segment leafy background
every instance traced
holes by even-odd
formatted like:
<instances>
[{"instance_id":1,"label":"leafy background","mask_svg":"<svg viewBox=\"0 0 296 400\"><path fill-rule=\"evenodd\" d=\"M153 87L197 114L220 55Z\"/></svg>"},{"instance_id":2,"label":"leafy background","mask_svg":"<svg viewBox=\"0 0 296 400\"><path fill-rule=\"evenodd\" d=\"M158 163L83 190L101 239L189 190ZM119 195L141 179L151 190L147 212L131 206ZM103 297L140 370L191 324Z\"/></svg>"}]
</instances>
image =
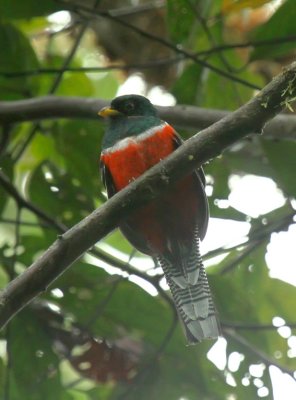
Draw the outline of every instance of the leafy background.
<instances>
[{"instance_id":1,"label":"leafy background","mask_svg":"<svg viewBox=\"0 0 296 400\"><path fill-rule=\"evenodd\" d=\"M187 347L160 270L140 254L135 252L118 231L114 232L74 265L41 296L14 318L0 336L0 397L7 400L32 399L78 400L99 399L237 399L274 398L274 383L271 379L271 367L275 366L294 380L296 367L295 358L295 285L271 277L267 262L271 237L275 233L294 229L296 150L295 139L275 141L254 137L229 150L206 166L211 216L224 224L219 236L227 235L230 221L247 222L250 229L245 237L237 236L233 246L210 246L204 255L210 282L222 323L224 337L215 344L206 342L194 347ZM160 85L180 103L215 109L233 110L255 94L254 87L261 87L295 57L296 9L294 0L280 2L252 0L172 0L156 2L106 1L0 0L0 99L12 101L50 94L112 99L123 83L135 73L141 73L147 95ZM98 176L98 158L104 128L100 121L79 120L73 119L46 120L1 126L1 174L10 184L0 187L0 287L4 287L47 249L64 226L72 226L105 201L104 190ZM246 177L250 175L272 179L282 194L282 204L255 217L230 204L232 177ZM40 208L39 216L27 208L30 204ZM283 248L283 257L276 268L283 269L286 261ZM180 133L187 139L193 132L185 130ZM68 10L57 17L49 17L52 13ZM219 70L205 68L204 61ZM87 67L96 67L97 71L88 72ZM149 33L143 37L139 29ZM123 64L129 68L113 68ZM111 15L101 12L112 9ZM93 6L98 9L96 18ZM118 17L125 23L118 24Z\"/></svg>"}]
</instances>

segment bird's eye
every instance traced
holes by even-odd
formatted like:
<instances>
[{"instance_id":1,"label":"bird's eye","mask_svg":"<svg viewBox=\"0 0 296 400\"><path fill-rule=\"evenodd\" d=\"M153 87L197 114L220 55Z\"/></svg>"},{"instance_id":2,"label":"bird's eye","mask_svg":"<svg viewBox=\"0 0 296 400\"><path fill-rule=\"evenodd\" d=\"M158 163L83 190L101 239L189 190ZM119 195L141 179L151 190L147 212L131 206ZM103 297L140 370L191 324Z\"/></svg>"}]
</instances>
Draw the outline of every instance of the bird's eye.
<instances>
[{"instance_id":1,"label":"bird's eye","mask_svg":"<svg viewBox=\"0 0 296 400\"><path fill-rule=\"evenodd\" d=\"M132 112L133 110L134 112L135 106L133 102L129 102L127 103L126 103L125 107L125 111L128 113Z\"/></svg>"}]
</instances>

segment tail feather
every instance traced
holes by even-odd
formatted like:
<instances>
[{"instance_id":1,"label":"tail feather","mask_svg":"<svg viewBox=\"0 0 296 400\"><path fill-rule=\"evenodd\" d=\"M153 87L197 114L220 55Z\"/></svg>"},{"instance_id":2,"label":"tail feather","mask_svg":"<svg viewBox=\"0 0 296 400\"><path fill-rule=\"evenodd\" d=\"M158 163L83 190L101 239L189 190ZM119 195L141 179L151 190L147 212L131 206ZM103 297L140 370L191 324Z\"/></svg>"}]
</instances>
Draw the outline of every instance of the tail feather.
<instances>
[{"instance_id":1,"label":"tail feather","mask_svg":"<svg viewBox=\"0 0 296 400\"><path fill-rule=\"evenodd\" d=\"M198 232L197 233L195 243L192 247L191 254L187 257L186 262L182 261L181 265L171 262L166 258L162 257L158 257L159 262L163 269L169 286L170 287L177 310L184 325L188 341L192 343L200 342L203 338L217 338L220 333L220 328L210 290L204 267L200 256Z\"/></svg>"},{"instance_id":2,"label":"tail feather","mask_svg":"<svg viewBox=\"0 0 296 400\"><path fill-rule=\"evenodd\" d=\"M185 289L189 284L193 285L197 284L199 278L200 268L202 264L200 253L198 231L197 232L194 237L194 243L191 250L188 256L188 249L179 245L177 250L177 252L175 248L175 254L178 254L178 258L176 263L169 262L170 266L170 276L173 281L179 286Z\"/></svg>"}]
</instances>

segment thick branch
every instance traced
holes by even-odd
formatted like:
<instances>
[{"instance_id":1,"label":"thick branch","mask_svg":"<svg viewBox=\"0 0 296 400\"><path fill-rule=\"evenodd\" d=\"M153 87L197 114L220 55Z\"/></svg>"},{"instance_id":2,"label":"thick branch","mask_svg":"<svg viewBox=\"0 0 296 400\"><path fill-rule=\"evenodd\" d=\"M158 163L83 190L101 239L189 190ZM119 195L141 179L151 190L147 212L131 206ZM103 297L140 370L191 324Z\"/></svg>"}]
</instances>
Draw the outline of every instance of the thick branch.
<instances>
[{"instance_id":1,"label":"thick branch","mask_svg":"<svg viewBox=\"0 0 296 400\"><path fill-rule=\"evenodd\" d=\"M0 184L6 191L15 200L17 204L19 209L25 208L35 214L39 218L48 224L47 227L50 226L56 230L57 234L61 234L65 233L69 229L65 225L59 222L48 215L43 211L30 202L27 201L18 191L9 180L7 176L2 172L0 170ZM95 247L88 252L95 257L97 257L101 260L128 273L130 275L135 275L143 279L148 281L152 285L153 285L160 294L168 303L172 305L171 299L161 287L157 277L152 277L146 274L129 265L129 263L124 262L112 256ZM23 222L19 221L14 221L14 225L19 225Z\"/></svg>"},{"instance_id":2,"label":"thick branch","mask_svg":"<svg viewBox=\"0 0 296 400\"><path fill-rule=\"evenodd\" d=\"M155 198L165 191L170 185L207 161L219 155L225 148L243 138L251 132L260 132L267 121L274 117L296 94L296 62L268 85L254 98L239 109L187 141L169 157L152 168L139 178L113 197L109 201L58 238L48 250L22 274L8 285L3 291L0 297L0 326L4 326L10 318L35 297L43 291L64 271L78 258L94 244L115 228L121 219L140 206Z\"/></svg>"},{"instance_id":3,"label":"thick branch","mask_svg":"<svg viewBox=\"0 0 296 400\"><path fill-rule=\"evenodd\" d=\"M4 124L57 118L63 118L98 119L97 112L109 103L104 100L89 98L53 96L45 96L26 100L12 101L0 101L0 124ZM206 128L226 116L230 115L230 112L221 110L209 109L205 109L197 107L184 105L164 107L157 107L160 117L173 125L177 128L195 130L195 131ZM292 139L296 140L296 117L292 115L286 115L282 114L275 118L264 127L264 137L276 139Z\"/></svg>"}]
</instances>

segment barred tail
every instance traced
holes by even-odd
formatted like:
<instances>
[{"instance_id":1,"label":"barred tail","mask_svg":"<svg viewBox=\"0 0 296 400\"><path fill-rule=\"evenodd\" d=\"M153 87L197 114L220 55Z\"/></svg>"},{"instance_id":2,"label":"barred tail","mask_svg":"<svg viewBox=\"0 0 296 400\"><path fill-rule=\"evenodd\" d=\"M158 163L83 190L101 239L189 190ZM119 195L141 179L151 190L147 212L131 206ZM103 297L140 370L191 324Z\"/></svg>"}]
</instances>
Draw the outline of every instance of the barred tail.
<instances>
[{"instance_id":1,"label":"barred tail","mask_svg":"<svg viewBox=\"0 0 296 400\"><path fill-rule=\"evenodd\" d=\"M205 271L201 258L199 250L199 240L196 236L197 240L191 254L186 263L182 262L182 266L173 264L163 257L159 257L158 260L164 271L165 276L173 297L179 315L184 325L188 342L192 344L199 342L207 338L217 338L220 334L220 327Z\"/></svg>"}]
</instances>

